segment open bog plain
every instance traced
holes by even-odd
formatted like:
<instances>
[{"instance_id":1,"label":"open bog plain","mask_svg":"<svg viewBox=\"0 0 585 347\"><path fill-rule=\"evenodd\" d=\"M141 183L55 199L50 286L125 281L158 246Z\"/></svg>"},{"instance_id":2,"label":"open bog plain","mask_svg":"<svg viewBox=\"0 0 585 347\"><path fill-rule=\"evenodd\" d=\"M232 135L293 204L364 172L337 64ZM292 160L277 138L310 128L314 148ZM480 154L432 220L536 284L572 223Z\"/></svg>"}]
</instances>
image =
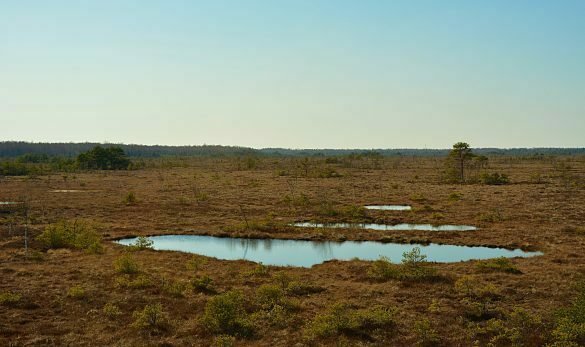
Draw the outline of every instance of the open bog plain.
<instances>
[{"instance_id":1,"label":"open bog plain","mask_svg":"<svg viewBox=\"0 0 585 347\"><path fill-rule=\"evenodd\" d=\"M231 345L248 346L357 345L361 346L414 345L468 346L473 345L543 345L578 337L565 338L559 311L575 309L585 269L585 157L576 156L489 157L488 171L506 173L508 184L446 183L441 179L444 157L377 157L359 156L299 158L275 157L146 159L140 169L115 171L86 171L3 178L0 182L0 197L6 204L0 205L0 345L141 346ZM117 240L154 235L198 235L214 241L235 238L230 259L185 252L157 250L155 239L141 238L129 248ZM251 261L256 253L269 254L273 239L311 241L318 259L306 266L279 266ZM527 256L443 262L424 258L429 245L477 246L525 252ZM380 244L405 246L406 251L380 254L343 255L328 247L353 241L374 241ZM100 239L89 247L57 247L59 234L55 231L47 244L47 229L92 229ZM473 230L380 230L363 228L363 223L388 225L415 224L474 226ZM364 209L370 205L412 206L410 210ZM351 223L338 228L318 227L309 223ZM458 248L451 248L448 255L457 257ZM309 221L306 228L292 225ZM468 169L470 177L479 173Z\"/></svg>"}]
</instances>

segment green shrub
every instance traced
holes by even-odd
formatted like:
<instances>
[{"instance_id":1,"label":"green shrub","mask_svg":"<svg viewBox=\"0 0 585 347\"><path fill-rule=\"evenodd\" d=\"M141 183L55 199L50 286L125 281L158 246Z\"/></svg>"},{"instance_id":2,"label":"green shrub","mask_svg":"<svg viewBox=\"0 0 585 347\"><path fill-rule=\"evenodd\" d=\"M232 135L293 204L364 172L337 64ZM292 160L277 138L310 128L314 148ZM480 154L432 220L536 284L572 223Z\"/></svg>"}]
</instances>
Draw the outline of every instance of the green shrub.
<instances>
[{"instance_id":1,"label":"green shrub","mask_svg":"<svg viewBox=\"0 0 585 347\"><path fill-rule=\"evenodd\" d=\"M496 287L490 284L484 285L475 278L470 276L463 276L455 282L455 290L462 297L461 302L465 308L465 315L469 318L475 320L480 320L490 318L495 314L493 302L500 299L500 294Z\"/></svg>"},{"instance_id":2,"label":"green shrub","mask_svg":"<svg viewBox=\"0 0 585 347\"><path fill-rule=\"evenodd\" d=\"M411 251L403 253L403 258L400 264L392 264L387 257L381 257L378 260L374 261L368 270L367 274L369 278L379 281L386 281L392 279L417 282L418 281L431 281L439 278L436 269L432 267L426 260L426 256L421 254L419 247L414 247Z\"/></svg>"},{"instance_id":3,"label":"green shrub","mask_svg":"<svg viewBox=\"0 0 585 347\"><path fill-rule=\"evenodd\" d=\"M207 302L202 320L202 323L206 330L215 334L226 334L236 336L249 336L253 334L253 326L245 309L244 304L244 298L242 293L238 291L229 291L212 298Z\"/></svg>"},{"instance_id":4,"label":"green shrub","mask_svg":"<svg viewBox=\"0 0 585 347\"><path fill-rule=\"evenodd\" d=\"M139 272L139 267L137 263L134 258L130 255L129 254L125 254L119 258L115 260L114 265L115 269L118 273L127 274L134 274Z\"/></svg>"},{"instance_id":5,"label":"green shrub","mask_svg":"<svg viewBox=\"0 0 585 347\"><path fill-rule=\"evenodd\" d=\"M324 338L342 335L366 335L376 329L387 328L392 328L395 324L395 310L380 306L376 306L370 309L354 310L347 305L338 303L333 305L326 313L317 315L305 328L305 335L309 340L313 340L317 338Z\"/></svg>"},{"instance_id":6,"label":"green shrub","mask_svg":"<svg viewBox=\"0 0 585 347\"><path fill-rule=\"evenodd\" d=\"M128 246L128 250L132 251L136 251L148 249L152 249L153 247L153 241L148 238L143 236L139 236L134 243Z\"/></svg>"},{"instance_id":7,"label":"green shrub","mask_svg":"<svg viewBox=\"0 0 585 347\"><path fill-rule=\"evenodd\" d=\"M183 282L174 281L170 281L164 280L162 287L163 291L170 295L174 297L184 297L184 293L187 288L187 284Z\"/></svg>"},{"instance_id":8,"label":"green shrub","mask_svg":"<svg viewBox=\"0 0 585 347\"><path fill-rule=\"evenodd\" d=\"M167 330L170 326L170 322L167 315L163 310L162 304L154 304L152 305L146 305L142 311L138 310L133 313L134 322L132 323L132 327L142 330L146 330L152 332L159 332Z\"/></svg>"},{"instance_id":9,"label":"green shrub","mask_svg":"<svg viewBox=\"0 0 585 347\"><path fill-rule=\"evenodd\" d=\"M235 346L235 341L236 341L235 337L228 335L220 335L216 337L215 337L211 346L214 347L231 347Z\"/></svg>"},{"instance_id":10,"label":"green shrub","mask_svg":"<svg viewBox=\"0 0 585 347\"><path fill-rule=\"evenodd\" d=\"M197 277L191 280L190 283L194 291L205 293L214 293L215 291L213 287L213 281L209 276L205 275L206 276Z\"/></svg>"},{"instance_id":11,"label":"green shrub","mask_svg":"<svg viewBox=\"0 0 585 347\"><path fill-rule=\"evenodd\" d=\"M102 311L103 313L106 317L107 318L112 320L121 315L122 315L122 311L120 309L117 305L111 303L107 303L103 308Z\"/></svg>"},{"instance_id":12,"label":"green shrub","mask_svg":"<svg viewBox=\"0 0 585 347\"><path fill-rule=\"evenodd\" d=\"M151 280L147 277L143 275L139 275L135 278L133 278L129 275L122 275L117 277L115 281L117 286L123 288L135 289L139 289L146 288L152 286Z\"/></svg>"},{"instance_id":13,"label":"green shrub","mask_svg":"<svg viewBox=\"0 0 585 347\"><path fill-rule=\"evenodd\" d=\"M186 268L189 270L196 272L200 269L201 265L207 264L205 263L208 261L204 258L199 256L193 256L186 264Z\"/></svg>"},{"instance_id":14,"label":"green shrub","mask_svg":"<svg viewBox=\"0 0 585 347\"><path fill-rule=\"evenodd\" d=\"M531 313L521 308L515 308L511 313L507 314L501 319L494 318L482 323L478 323L471 326L471 334L473 339L478 342L490 346L539 346L544 345L544 339L543 335L544 326L539 316Z\"/></svg>"},{"instance_id":15,"label":"green shrub","mask_svg":"<svg viewBox=\"0 0 585 347\"><path fill-rule=\"evenodd\" d=\"M432 326L430 320L426 318L422 318L424 319L419 320L414 323L414 331L416 338L416 345L424 347L427 346L434 346L438 345L440 341L440 337L436 330Z\"/></svg>"},{"instance_id":16,"label":"green shrub","mask_svg":"<svg viewBox=\"0 0 585 347\"><path fill-rule=\"evenodd\" d=\"M70 221L64 221L48 225L42 233L37 238L37 240L44 244L48 249L69 248L82 249L97 253L102 251L101 241L101 237L96 230L95 224L91 222L82 220L74 220Z\"/></svg>"},{"instance_id":17,"label":"green shrub","mask_svg":"<svg viewBox=\"0 0 585 347\"><path fill-rule=\"evenodd\" d=\"M286 293L290 295L301 296L317 293L323 292L326 288L306 282L300 281L292 281L288 283L286 289Z\"/></svg>"},{"instance_id":18,"label":"green shrub","mask_svg":"<svg viewBox=\"0 0 585 347\"><path fill-rule=\"evenodd\" d=\"M552 332L552 335L555 347L568 346L578 346L585 345L585 281L577 284L578 293L576 298L568 308L561 309L557 314L554 328Z\"/></svg>"},{"instance_id":19,"label":"green shrub","mask_svg":"<svg viewBox=\"0 0 585 347\"><path fill-rule=\"evenodd\" d=\"M70 287L67 292L67 296L74 299L82 299L86 297L86 293L84 288L82 286L78 285L75 286L71 287Z\"/></svg>"},{"instance_id":20,"label":"green shrub","mask_svg":"<svg viewBox=\"0 0 585 347\"><path fill-rule=\"evenodd\" d=\"M477 262L476 266L480 271L487 272L492 271L509 273L514 274L520 274L522 273L509 259L504 257L499 258L486 260Z\"/></svg>"},{"instance_id":21,"label":"green shrub","mask_svg":"<svg viewBox=\"0 0 585 347\"><path fill-rule=\"evenodd\" d=\"M21 294L16 293L12 292L3 292L1 293L0 294L0 305L8 306L12 306L16 304L20 301L22 297Z\"/></svg>"},{"instance_id":22,"label":"green shrub","mask_svg":"<svg viewBox=\"0 0 585 347\"><path fill-rule=\"evenodd\" d=\"M457 201L461 200L462 196L462 195L455 192L453 192L448 196L448 200L451 201Z\"/></svg>"},{"instance_id":23,"label":"green shrub","mask_svg":"<svg viewBox=\"0 0 585 347\"><path fill-rule=\"evenodd\" d=\"M481 180L483 184L490 185L504 185L509 183L509 179L507 175L495 172L490 174L486 173L481 176Z\"/></svg>"},{"instance_id":24,"label":"green shrub","mask_svg":"<svg viewBox=\"0 0 585 347\"><path fill-rule=\"evenodd\" d=\"M248 276L259 277L268 277L269 275L269 267L266 266L261 263L258 263L253 270L245 272L244 275Z\"/></svg>"}]
</instances>

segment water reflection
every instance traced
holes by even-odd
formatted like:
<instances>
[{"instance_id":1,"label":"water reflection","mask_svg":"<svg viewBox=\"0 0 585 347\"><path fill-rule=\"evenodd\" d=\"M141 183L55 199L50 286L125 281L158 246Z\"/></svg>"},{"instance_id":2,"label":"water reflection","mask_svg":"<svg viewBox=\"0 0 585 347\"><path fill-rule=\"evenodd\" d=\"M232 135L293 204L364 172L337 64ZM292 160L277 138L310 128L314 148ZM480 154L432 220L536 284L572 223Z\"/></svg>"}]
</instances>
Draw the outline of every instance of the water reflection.
<instances>
[{"instance_id":1,"label":"water reflection","mask_svg":"<svg viewBox=\"0 0 585 347\"><path fill-rule=\"evenodd\" d=\"M388 257L395 262L399 262L404 252L409 251L414 247L420 247L423 254L427 255L429 261L438 262L454 262L475 259L483 259L499 257L528 257L543 254L539 252L528 252L498 248L445 245L432 244L426 245L387 243L368 241L361 242L351 241L344 242L266 239L223 238L208 236L186 235L165 235L161 236L148 237L153 241L153 247L158 250L171 250L198 254L228 260L244 259L269 265L309 267L331 259L348 260L355 258L366 260L374 260L382 256ZM116 241L124 246L135 242L137 238L130 238Z\"/></svg>"}]
</instances>

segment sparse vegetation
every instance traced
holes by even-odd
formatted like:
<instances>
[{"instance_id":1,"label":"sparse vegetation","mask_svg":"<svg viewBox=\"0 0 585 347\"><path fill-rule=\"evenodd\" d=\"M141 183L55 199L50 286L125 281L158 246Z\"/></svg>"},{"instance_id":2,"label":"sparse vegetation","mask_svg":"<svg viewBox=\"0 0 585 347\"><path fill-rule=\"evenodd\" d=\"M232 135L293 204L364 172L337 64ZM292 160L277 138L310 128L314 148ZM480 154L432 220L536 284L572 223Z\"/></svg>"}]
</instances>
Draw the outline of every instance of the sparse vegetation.
<instances>
[{"instance_id":1,"label":"sparse vegetation","mask_svg":"<svg viewBox=\"0 0 585 347\"><path fill-rule=\"evenodd\" d=\"M386 281L392 279L406 281L430 281L437 280L439 277L435 268L426 261L426 256L420 253L420 248L416 247L409 252L404 252L401 264L392 264L390 260L386 257L382 257L372 263L367 273L369 278L378 281Z\"/></svg>"},{"instance_id":2,"label":"sparse vegetation","mask_svg":"<svg viewBox=\"0 0 585 347\"><path fill-rule=\"evenodd\" d=\"M135 259L129 254L124 254L124 255L117 259L114 263L114 265L116 272L123 274L135 274L139 272L139 267Z\"/></svg>"},{"instance_id":3,"label":"sparse vegetation","mask_svg":"<svg viewBox=\"0 0 585 347\"><path fill-rule=\"evenodd\" d=\"M72 220L68 221L64 221L49 225L45 229L37 238L46 247L51 249L64 248L69 248L82 249L92 253L100 253L104 250L101 244L101 237L97 231L94 223L84 220Z\"/></svg>"},{"instance_id":4,"label":"sparse vegetation","mask_svg":"<svg viewBox=\"0 0 585 347\"><path fill-rule=\"evenodd\" d=\"M225 334L233 336L251 336L254 331L253 325L245 308L244 303L244 297L242 293L237 291L230 291L213 297L207 302L202 320L202 323L206 330L214 334Z\"/></svg>"},{"instance_id":5,"label":"sparse vegetation","mask_svg":"<svg viewBox=\"0 0 585 347\"><path fill-rule=\"evenodd\" d=\"M477 262L477 266L478 270L485 272L494 271L498 272L502 272L514 274L519 274L523 273L507 258L501 257L499 258L486 260Z\"/></svg>"}]
</instances>

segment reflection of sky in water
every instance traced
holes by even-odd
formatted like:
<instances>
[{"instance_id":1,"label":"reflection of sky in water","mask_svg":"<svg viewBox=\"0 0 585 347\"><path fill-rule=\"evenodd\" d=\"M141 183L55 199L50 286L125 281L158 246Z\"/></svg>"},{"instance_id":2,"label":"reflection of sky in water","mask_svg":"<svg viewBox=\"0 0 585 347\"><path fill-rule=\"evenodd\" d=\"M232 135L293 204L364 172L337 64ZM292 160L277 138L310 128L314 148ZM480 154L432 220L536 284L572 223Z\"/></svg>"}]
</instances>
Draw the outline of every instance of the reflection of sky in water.
<instances>
[{"instance_id":1,"label":"reflection of sky in water","mask_svg":"<svg viewBox=\"0 0 585 347\"><path fill-rule=\"evenodd\" d=\"M11 205L18 204L18 202L1 201L0 201L0 205Z\"/></svg>"},{"instance_id":2,"label":"reflection of sky in water","mask_svg":"<svg viewBox=\"0 0 585 347\"><path fill-rule=\"evenodd\" d=\"M186 235L166 235L149 237L153 242L154 248L158 250L170 250L194 253L226 260L244 259L269 265L285 266L286 265L308 267L331 259L348 260L355 258L366 260L374 260L382 256L389 257L391 261L396 263L400 262L403 253L410 250L414 247L420 247L423 254L427 255L429 261L438 262L454 262L475 259L483 259L501 257L525 257L543 254L539 252L526 252L519 250L510 250L498 248L460 246L431 244L427 245L384 243L369 241L360 242L352 241L339 242L327 241L322 242L297 240L223 238L208 236ZM136 238L118 240L121 245L128 245L135 242Z\"/></svg>"},{"instance_id":3,"label":"reflection of sky in water","mask_svg":"<svg viewBox=\"0 0 585 347\"><path fill-rule=\"evenodd\" d=\"M398 211L411 210L411 206L405 205L366 205L365 208L371 210L381 210Z\"/></svg>"},{"instance_id":4,"label":"reflection of sky in water","mask_svg":"<svg viewBox=\"0 0 585 347\"><path fill-rule=\"evenodd\" d=\"M298 223L294 223L291 225L298 227L327 228L343 228L366 229L386 231L405 231L409 230L430 231L465 231L476 230L477 228L473 226L461 225L442 225L420 224L407 224L407 223L392 225L369 223L322 223L300 222Z\"/></svg>"}]
</instances>

